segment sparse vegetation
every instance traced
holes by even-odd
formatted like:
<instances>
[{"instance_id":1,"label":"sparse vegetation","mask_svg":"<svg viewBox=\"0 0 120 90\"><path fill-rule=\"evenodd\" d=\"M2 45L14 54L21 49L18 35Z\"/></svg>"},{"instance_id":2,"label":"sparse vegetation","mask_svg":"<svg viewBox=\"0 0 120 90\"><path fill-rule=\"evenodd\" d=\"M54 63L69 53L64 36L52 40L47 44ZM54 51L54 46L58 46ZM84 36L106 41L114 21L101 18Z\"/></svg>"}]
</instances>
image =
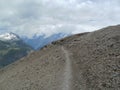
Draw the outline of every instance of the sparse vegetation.
<instances>
[{"instance_id":1,"label":"sparse vegetation","mask_svg":"<svg viewBox=\"0 0 120 90\"><path fill-rule=\"evenodd\" d=\"M10 64L15 61L26 55L27 55L28 52L32 50L32 48L28 46L24 43L21 41L1 41L0 39L0 68L1 68L9 64Z\"/></svg>"}]
</instances>

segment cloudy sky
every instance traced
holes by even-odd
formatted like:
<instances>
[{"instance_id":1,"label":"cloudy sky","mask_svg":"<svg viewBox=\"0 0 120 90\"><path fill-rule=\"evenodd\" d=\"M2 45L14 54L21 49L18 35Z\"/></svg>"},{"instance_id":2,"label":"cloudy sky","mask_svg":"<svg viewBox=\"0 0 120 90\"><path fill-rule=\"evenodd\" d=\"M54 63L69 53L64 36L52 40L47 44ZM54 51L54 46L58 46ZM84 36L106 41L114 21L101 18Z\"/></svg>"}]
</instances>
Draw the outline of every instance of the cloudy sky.
<instances>
[{"instance_id":1,"label":"cloudy sky","mask_svg":"<svg viewBox=\"0 0 120 90\"><path fill-rule=\"evenodd\" d=\"M120 23L120 0L0 0L0 33L9 32L13 32L19 34L20 36L25 35L29 37L31 37L35 34L44 34L47 36L49 36L53 34L61 32L70 33L76 33L90 31L96 30L103 27L111 25L115 25Z\"/></svg>"}]
</instances>

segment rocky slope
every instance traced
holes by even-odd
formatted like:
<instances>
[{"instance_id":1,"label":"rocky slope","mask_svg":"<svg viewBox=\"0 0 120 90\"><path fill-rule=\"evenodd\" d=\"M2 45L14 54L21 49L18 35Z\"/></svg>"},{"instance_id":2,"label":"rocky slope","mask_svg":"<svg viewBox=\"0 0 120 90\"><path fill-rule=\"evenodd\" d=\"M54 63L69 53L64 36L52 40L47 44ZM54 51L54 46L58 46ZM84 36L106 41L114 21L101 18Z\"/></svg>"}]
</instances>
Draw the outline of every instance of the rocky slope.
<instances>
[{"instance_id":1,"label":"rocky slope","mask_svg":"<svg viewBox=\"0 0 120 90\"><path fill-rule=\"evenodd\" d=\"M46 46L39 51L31 53L31 54L24 58L0 70L0 90L120 90L120 27L119 25L117 26L111 26L94 32L88 33L79 34L68 37L52 43L51 44Z\"/></svg>"}]
</instances>

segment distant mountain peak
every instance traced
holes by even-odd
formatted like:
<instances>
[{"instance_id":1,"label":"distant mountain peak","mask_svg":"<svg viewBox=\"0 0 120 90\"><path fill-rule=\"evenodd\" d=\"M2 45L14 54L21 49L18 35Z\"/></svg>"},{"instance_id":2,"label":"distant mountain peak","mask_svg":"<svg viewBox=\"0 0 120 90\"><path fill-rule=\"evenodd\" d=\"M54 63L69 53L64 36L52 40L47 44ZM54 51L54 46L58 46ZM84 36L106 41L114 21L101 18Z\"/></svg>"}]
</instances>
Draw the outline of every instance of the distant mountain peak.
<instances>
[{"instance_id":1,"label":"distant mountain peak","mask_svg":"<svg viewBox=\"0 0 120 90\"><path fill-rule=\"evenodd\" d=\"M18 36L15 34L11 32L9 33L0 34L0 40L19 40L19 36Z\"/></svg>"},{"instance_id":2,"label":"distant mountain peak","mask_svg":"<svg viewBox=\"0 0 120 90\"><path fill-rule=\"evenodd\" d=\"M58 33L54 34L48 37L47 38L44 34L40 35L35 34L33 37L34 38L29 38L25 37L24 39L24 37L22 38L23 40L24 41L29 45L35 49L36 50L41 48L48 44L50 44L52 42L65 37L65 36L69 36L69 34L63 33Z\"/></svg>"}]
</instances>

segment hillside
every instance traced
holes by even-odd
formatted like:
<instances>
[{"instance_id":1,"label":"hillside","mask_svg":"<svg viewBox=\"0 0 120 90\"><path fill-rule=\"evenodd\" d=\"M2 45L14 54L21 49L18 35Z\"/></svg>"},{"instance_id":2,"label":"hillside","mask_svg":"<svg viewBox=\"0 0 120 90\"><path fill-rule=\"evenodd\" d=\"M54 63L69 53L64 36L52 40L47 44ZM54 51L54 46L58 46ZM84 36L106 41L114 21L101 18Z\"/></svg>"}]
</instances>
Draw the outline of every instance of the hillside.
<instances>
[{"instance_id":1,"label":"hillside","mask_svg":"<svg viewBox=\"0 0 120 90\"><path fill-rule=\"evenodd\" d=\"M0 70L0 90L120 90L120 25L116 26L111 26L94 32L86 33L79 34L68 37L65 38L55 42L53 42L49 45L46 46L40 50L32 53L26 57Z\"/></svg>"},{"instance_id":2,"label":"hillside","mask_svg":"<svg viewBox=\"0 0 120 90\"><path fill-rule=\"evenodd\" d=\"M31 47L26 44L16 35L12 33L8 33L0 35L0 68L1 68L12 63L17 60L27 55L32 49Z\"/></svg>"}]
</instances>

